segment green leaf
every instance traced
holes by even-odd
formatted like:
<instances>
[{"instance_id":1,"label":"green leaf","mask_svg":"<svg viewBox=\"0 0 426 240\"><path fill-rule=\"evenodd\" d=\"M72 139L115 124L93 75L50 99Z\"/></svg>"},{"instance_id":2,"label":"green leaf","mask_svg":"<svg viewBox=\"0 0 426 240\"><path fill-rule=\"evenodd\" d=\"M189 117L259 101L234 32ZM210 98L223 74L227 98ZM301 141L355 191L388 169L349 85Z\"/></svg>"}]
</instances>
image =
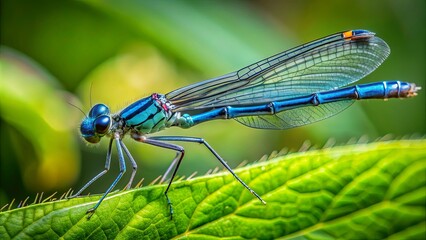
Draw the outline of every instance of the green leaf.
<instances>
[{"instance_id":1,"label":"green leaf","mask_svg":"<svg viewBox=\"0 0 426 240\"><path fill-rule=\"evenodd\" d=\"M51 239L58 238L73 239L92 238L145 239L160 238L166 239L186 237L204 239L232 238L233 239L243 238L328 239L340 238L347 239L420 239L425 237L426 165L426 140L402 140L337 147L292 154L238 169L236 173L267 201L267 205L262 204L245 189L227 172L173 183L169 194L175 213L171 221L164 193L165 185L157 185L113 193L107 197L90 220L86 218L86 210L94 206L100 196L94 196L36 204L0 213L0 238L32 238Z\"/></svg>"}]
</instances>

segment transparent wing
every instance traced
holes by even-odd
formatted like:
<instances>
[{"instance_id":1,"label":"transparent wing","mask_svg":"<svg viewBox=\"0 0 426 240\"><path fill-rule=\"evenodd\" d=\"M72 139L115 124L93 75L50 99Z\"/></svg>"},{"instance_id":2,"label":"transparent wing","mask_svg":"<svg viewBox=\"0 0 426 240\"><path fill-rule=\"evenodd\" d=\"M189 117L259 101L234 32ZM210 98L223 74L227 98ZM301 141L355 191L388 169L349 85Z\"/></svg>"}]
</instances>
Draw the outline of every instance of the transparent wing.
<instances>
[{"instance_id":1,"label":"transparent wing","mask_svg":"<svg viewBox=\"0 0 426 240\"><path fill-rule=\"evenodd\" d=\"M288 110L278 113L274 115L265 115L255 116L241 117L234 119L237 121L247 126L255 128L270 129L287 129L308 124L322 120L332 116L342 111L351 105L355 100L345 100L343 101L333 102L319 105L317 106L307 106Z\"/></svg>"},{"instance_id":2,"label":"transparent wing","mask_svg":"<svg viewBox=\"0 0 426 240\"><path fill-rule=\"evenodd\" d=\"M390 52L388 45L381 39L377 37L372 33L365 30L355 30L360 36L347 37L345 32L334 34L278 54L243 68L238 71L216 78L193 84L179 89L166 94L166 98L171 101L174 106L174 111L187 111L209 109L217 107L232 105L244 105L259 104L279 100L287 99L345 86L362 78L377 68L386 58ZM238 120L247 125L248 118L242 118ZM269 117L269 122L281 121ZM257 123L251 126L258 127Z\"/></svg>"}]
</instances>

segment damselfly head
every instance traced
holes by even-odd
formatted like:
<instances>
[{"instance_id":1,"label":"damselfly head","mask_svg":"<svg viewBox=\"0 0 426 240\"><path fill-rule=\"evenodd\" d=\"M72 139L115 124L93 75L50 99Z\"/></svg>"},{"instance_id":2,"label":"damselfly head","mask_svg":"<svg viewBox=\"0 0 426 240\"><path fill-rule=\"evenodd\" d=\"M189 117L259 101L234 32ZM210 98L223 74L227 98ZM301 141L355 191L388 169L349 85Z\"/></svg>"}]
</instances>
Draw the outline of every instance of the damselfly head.
<instances>
[{"instance_id":1,"label":"damselfly head","mask_svg":"<svg viewBox=\"0 0 426 240\"><path fill-rule=\"evenodd\" d=\"M106 105L102 104L95 104L91 109L87 117L83 119L80 128L81 133L83 138L87 141L91 143L98 143L103 136L107 133L110 128L112 123L109 109Z\"/></svg>"}]
</instances>

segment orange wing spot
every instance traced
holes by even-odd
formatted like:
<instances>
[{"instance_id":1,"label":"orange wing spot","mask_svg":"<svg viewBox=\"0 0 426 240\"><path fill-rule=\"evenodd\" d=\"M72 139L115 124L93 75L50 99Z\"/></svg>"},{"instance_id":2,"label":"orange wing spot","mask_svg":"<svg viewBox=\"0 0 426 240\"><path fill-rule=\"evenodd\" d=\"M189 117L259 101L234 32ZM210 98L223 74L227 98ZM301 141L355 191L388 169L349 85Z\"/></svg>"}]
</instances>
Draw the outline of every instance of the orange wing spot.
<instances>
[{"instance_id":1,"label":"orange wing spot","mask_svg":"<svg viewBox=\"0 0 426 240\"><path fill-rule=\"evenodd\" d=\"M343 33L343 36L346 40L348 38L352 38L353 34L352 29L351 31L347 31Z\"/></svg>"}]
</instances>

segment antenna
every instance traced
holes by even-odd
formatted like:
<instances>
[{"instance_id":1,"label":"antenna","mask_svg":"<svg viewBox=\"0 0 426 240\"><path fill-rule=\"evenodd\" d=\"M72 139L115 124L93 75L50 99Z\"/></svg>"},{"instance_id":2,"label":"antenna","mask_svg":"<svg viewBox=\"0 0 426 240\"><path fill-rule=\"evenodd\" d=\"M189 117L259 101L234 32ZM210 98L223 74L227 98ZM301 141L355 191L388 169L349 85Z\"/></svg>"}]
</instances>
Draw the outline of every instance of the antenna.
<instances>
[{"instance_id":1,"label":"antenna","mask_svg":"<svg viewBox=\"0 0 426 240\"><path fill-rule=\"evenodd\" d=\"M90 84L90 92L89 95L90 93L89 98L90 107L93 107L92 102L92 94L93 80Z\"/></svg>"},{"instance_id":2,"label":"antenna","mask_svg":"<svg viewBox=\"0 0 426 240\"><path fill-rule=\"evenodd\" d=\"M84 111L82 109L75 105L69 102L68 103L68 104L74 107L80 111L86 118L88 117Z\"/></svg>"}]
</instances>

